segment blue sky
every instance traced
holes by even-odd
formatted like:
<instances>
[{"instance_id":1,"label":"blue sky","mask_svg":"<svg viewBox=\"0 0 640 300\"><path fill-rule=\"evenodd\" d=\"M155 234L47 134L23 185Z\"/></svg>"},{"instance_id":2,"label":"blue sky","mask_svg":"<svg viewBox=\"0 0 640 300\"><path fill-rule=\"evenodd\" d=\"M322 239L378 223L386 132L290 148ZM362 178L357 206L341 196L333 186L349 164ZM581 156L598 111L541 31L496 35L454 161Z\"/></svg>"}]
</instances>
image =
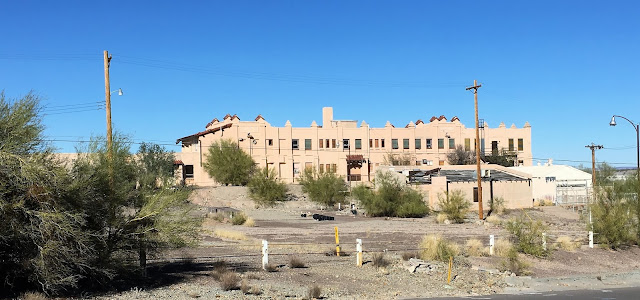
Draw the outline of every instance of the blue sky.
<instances>
[{"instance_id":1,"label":"blue sky","mask_svg":"<svg viewBox=\"0 0 640 300\"><path fill-rule=\"evenodd\" d=\"M43 97L50 113L60 106L104 101L103 49L112 53L111 89L123 88L125 95L112 97L113 127L139 141L155 141L166 144L169 149L179 151L174 139L203 130L210 120L231 113L246 121L261 113L273 126L283 126L288 119L295 126L309 126L312 120L321 121L321 107L334 106L334 118L364 120L374 126L383 126L387 120L398 126L436 115L458 116L465 125L473 128L473 95L464 89L476 79L484 86L479 90L480 116L493 128L502 122L522 127L527 120L532 126L533 157L537 159L555 158L556 163L590 164L590 151L583 146L593 142L607 147L597 152L598 160L625 166L635 166L635 132L627 122L619 119L617 128L608 126L611 115L620 114L640 123L640 94L636 87L640 81L640 4L633 1L162 1L6 1L0 4L0 85L7 97L16 98L32 90ZM51 139L76 141L105 133L105 111L99 110L45 116L46 133ZM74 152L75 142L54 142L60 152Z\"/></svg>"}]
</instances>

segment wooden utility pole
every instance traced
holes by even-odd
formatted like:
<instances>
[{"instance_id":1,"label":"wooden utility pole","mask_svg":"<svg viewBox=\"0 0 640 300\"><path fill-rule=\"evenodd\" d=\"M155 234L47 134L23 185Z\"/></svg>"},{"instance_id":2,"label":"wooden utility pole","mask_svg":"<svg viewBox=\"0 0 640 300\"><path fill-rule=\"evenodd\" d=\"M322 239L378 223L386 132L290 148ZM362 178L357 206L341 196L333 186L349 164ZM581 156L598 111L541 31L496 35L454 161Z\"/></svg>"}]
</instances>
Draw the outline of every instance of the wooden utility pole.
<instances>
[{"instance_id":1,"label":"wooden utility pole","mask_svg":"<svg viewBox=\"0 0 640 300\"><path fill-rule=\"evenodd\" d=\"M112 135L111 112L111 103L110 94L111 96L110 86L109 71L111 56L108 55L108 51L106 49L104 52L104 63L105 85L106 109L107 134L107 147L109 158L111 159L113 155L112 150Z\"/></svg>"},{"instance_id":2,"label":"wooden utility pole","mask_svg":"<svg viewBox=\"0 0 640 300\"><path fill-rule=\"evenodd\" d=\"M604 147L601 145L596 145L593 143L591 143L591 145L584 146L587 148L590 148L592 153L592 188L595 192L596 180L595 159L595 150L597 149L601 149Z\"/></svg>"},{"instance_id":3,"label":"wooden utility pole","mask_svg":"<svg viewBox=\"0 0 640 300\"><path fill-rule=\"evenodd\" d=\"M477 84L477 80L474 80L474 85L465 89L468 90L473 90L474 95L475 111L475 119L476 147L476 154L477 176L477 187L479 211L479 219L482 220L483 218L483 212L482 189L481 179L482 175L481 173L480 142L479 128L478 105L477 91L482 85Z\"/></svg>"}]
</instances>

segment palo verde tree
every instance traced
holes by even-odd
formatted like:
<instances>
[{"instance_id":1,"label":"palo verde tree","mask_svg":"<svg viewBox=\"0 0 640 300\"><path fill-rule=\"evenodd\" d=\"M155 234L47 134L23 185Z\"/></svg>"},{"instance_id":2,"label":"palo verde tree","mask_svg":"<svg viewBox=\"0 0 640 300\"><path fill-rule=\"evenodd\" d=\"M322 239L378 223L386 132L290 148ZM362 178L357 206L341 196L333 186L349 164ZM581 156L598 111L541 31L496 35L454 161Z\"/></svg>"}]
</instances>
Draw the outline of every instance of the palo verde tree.
<instances>
[{"instance_id":1,"label":"palo verde tree","mask_svg":"<svg viewBox=\"0 0 640 300\"><path fill-rule=\"evenodd\" d=\"M220 140L213 143L210 147L207 153L206 159L204 163L204 168L211 177L219 183L227 185L247 185L255 169L255 163L251 156L239 148L238 144L230 140Z\"/></svg>"},{"instance_id":2,"label":"palo verde tree","mask_svg":"<svg viewBox=\"0 0 640 300\"><path fill-rule=\"evenodd\" d=\"M248 188L250 196L254 201L257 204L265 206L274 206L277 202L286 200L288 189L286 185L277 178L277 174L274 169L261 168L253 174L248 184Z\"/></svg>"},{"instance_id":3,"label":"palo verde tree","mask_svg":"<svg viewBox=\"0 0 640 300\"><path fill-rule=\"evenodd\" d=\"M25 289L36 289L51 295L75 288L82 279L95 272L92 262L96 254L89 242L89 234L81 229L85 225L84 214L71 210L66 189L69 179L63 165L52 156L52 149L42 138L43 127L39 114L39 97L31 92L20 99L7 100L3 92L0 95L0 297L11 295Z\"/></svg>"},{"instance_id":4,"label":"palo verde tree","mask_svg":"<svg viewBox=\"0 0 640 300\"><path fill-rule=\"evenodd\" d=\"M392 172L388 171L377 171L375 182L376 189L373 190L364 185L360 185L352 190L352 195L358 199L369 215L374 216L403 217L422 217L430 213L430 209L423 200L422 194L418 191L409 186Z\"/></svg>"},{"instance_id":5,"label":"palo verde tree","mask_svg":"<svg viewBox=\"0 0 640 300\"><path fill-rule=\"evenodd\" d=\"M462 145L457 145L454 151L447 154L447 160L450 165L470 165L476 163L476 157L474 151L466 151Z\"/></svg>"},{"instance_id":6,"label":"palo verde tree","mask_svg":"<svg viewBox=\"0 0 640 300\"><path fill-rule=\"evenodd\" d=\"M299 182L301 183L303 192L307 194L311 200L311 201L328 206L333 206L344 201L348 188L344 179L335 173L331 172L319 172L314 168L305 168Z\"/></svg>"}]
</instances>

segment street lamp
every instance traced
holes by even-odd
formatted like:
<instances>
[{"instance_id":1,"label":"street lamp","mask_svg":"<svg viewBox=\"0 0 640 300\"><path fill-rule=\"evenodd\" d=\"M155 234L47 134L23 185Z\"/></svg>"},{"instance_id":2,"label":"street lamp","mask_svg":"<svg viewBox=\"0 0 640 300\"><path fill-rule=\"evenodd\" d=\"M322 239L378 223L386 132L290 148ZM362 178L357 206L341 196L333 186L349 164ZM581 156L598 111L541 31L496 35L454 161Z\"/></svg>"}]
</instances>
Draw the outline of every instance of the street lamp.
<instances>
[{"instance_id":1,"label":"street lamp","mask_svg":"<svg viewBox=\"0 0 640 300\"><path fill-rule=\"evenodd\" d=\"M630 120L625 117L617 115L613 115L610 122L609 126L615 126L617 125L615 120L616 116L622 118L630 123L634 128L636 132L637 140L637 174L638 178L636 179L640 180L640 124L636 124Z\"/></svg>"}]
</instances>

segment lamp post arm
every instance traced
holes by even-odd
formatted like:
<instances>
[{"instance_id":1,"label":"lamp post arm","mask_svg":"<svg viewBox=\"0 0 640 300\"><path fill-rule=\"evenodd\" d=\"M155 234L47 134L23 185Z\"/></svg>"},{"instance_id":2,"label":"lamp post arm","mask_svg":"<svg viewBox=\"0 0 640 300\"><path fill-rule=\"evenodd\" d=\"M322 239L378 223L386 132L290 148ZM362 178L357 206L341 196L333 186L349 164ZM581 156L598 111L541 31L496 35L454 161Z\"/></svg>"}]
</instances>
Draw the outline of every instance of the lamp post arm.
<instances>
[{"instance_id":1,"label":"lamp post arm","mask_svg":"<svg viewBox=\"0 0 640 300\"><path fill-rule=\"evenodd\" d=\"M618 117L624 119L630 123L634 128L636 131L637 133L639 130L639 126L629 119L623 116L617 115L613 115L613 117Z\"/></svg>"}]
</instances>

